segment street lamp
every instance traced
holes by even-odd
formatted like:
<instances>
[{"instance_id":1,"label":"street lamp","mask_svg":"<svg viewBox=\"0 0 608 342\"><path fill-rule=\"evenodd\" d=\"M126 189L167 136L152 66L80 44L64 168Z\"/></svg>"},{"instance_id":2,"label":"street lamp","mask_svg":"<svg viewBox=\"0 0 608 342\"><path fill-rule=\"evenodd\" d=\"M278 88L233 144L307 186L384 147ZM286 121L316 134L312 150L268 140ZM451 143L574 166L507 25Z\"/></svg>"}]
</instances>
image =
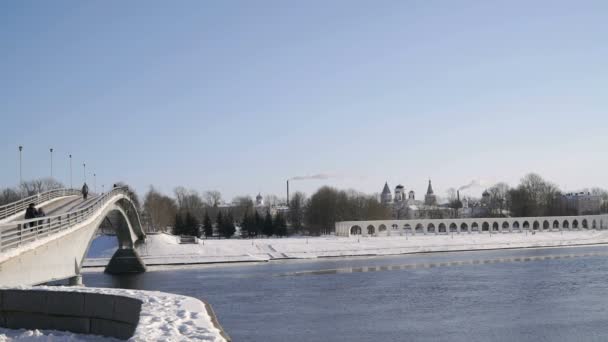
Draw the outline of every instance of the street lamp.
<instances>
[{"instance_id":1,"label":"street lamp","mask_svg":"<svg viewBox=\"0 0 608 342\"><path fill-rule=\"evenodd\" d=\"M50 173L52 179L53 177L53 148L50 148Z\"/></svg>"},{"instance_id":2,"label":"street lamp","mask_svg":"<svg viewBox=\"0 0 608 342\"><path fill-rule=\"evenodd\" d=\"M72 174L72 156L73 155L69 154L69 159L70 175L70 189L73 189Z\"/></svg>"},{"instance_id":3,"label":"street lamp","mask_svg":"<svg viewBox=\"0 0 608 342\"><path fill-rule=\"evenodd\" d=\"M93 174L94 178L94 192L97 193L96 184L96 173Z\"/></svg>"},{"instance_id":4,"label":"street lamp","mask_svg":"<svg viewBox=\"0 0 608 342\"><path fill-rule=\"evenodd\" d=\"M19 145L18 147L19 151L19 184L21 188L20 195L21 193L21 198L23 195L23 190L22 183L23 185L22 176L22 154L23 146Z\"/></svg>"},{"instance_id":5,"label":"street lamp","mask_svg":"<svg viewBox=\"0 0 608 342\"><path fill-rule=\"evenodd\" d=\"M22 182L22 154L23 146L20 145L18 148L19 150L19 183L21 186Z\"/></svg>"},{"instance_id":6,"label":"street lamp","mask_svg":"<svg viewBox=\"0 0 608 342\"><path fill-rule=\"evenodd\" d=\"M86 183L86 163L83 163L83 169L84 183Z\"/></svg>"}]
</instances>

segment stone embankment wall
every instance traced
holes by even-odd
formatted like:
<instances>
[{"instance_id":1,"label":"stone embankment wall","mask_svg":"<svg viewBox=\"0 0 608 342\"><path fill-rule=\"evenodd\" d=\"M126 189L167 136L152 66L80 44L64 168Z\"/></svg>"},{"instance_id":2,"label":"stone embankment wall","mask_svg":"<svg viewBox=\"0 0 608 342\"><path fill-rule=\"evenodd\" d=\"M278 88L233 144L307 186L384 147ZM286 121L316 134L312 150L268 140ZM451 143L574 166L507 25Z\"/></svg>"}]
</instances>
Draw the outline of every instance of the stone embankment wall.
<instances>
[{"instance_id":1,"label":"stone embankment wall","mask_svg":"<svg viewBox=\"0 0 608 342\"><path fill-rule=\"evenodd\" d=\"M139 321L142 302L134 298L106 294L92 293L7 289L0 289L0 327L12 329L45 329L67 331L83 334L92 334L113 337L120 339L129 339L134 333Z\"/></svg>"}]
</instances>

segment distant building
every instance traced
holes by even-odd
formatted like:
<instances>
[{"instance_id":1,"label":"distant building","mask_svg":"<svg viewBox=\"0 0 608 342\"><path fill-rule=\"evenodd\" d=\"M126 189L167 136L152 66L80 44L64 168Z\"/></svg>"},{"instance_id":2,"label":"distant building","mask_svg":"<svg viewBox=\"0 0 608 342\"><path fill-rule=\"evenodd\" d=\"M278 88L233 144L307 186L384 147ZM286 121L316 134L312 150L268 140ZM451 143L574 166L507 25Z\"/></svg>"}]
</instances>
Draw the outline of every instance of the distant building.
<instances>
[{"instance_id":1,"label":"distant building","mask_svg":"<svg viewBox=\"0 0 608 342\"><path fill-rule=\"evenodd\" d=\"M580 192L578 193L569 193L562 196L562 207L569 213L577 215L592 215L600 213L601 203L601 196L597 195L593 195L590 193Z\"/></svg>"},{"instance_id":2,"label":"distant building","mask_svg":"<svg viewBox=\"0 0 608 342\"><path fill-rule=\"evenodd\" d=\"M429 206L433 206L437 205L437 198L433 191L432 187L431 180L429 180L426 196L425 194L425 205Z\"/></svg>"},{"instance_id":3,"label":"distant building","mask_svg":"<svg viewBox=\"0 0 608 342\"><path fill-rule=\"evenodd\" d=\"M440 206L437 202L437 198L432 189L431 180L429 183L425 197L425 201L419 201L415 199L415 192L412 190L407 193L404 186L400 184L396 186L393 195L387 182L386 181L380 196L381 203L391 209L392 217L396 219L441 218L454 217L454 211L446 206Z\"/></svg>"}]
</instances>

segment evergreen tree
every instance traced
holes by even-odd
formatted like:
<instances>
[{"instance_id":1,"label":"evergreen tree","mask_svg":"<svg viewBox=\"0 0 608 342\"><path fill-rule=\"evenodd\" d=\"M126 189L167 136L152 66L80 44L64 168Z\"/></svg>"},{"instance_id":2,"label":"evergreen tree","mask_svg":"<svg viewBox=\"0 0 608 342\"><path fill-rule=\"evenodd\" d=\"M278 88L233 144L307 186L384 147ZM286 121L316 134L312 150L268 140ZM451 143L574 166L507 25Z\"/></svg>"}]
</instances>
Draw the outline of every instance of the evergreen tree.
<instances>
[{"instance_id":1,"label":"evergreen tree","mask_svg":"<svg viewBox=\"0 0 608 342\"><path fill-rule=\"evenodd\" d=\"M221 233L224 222L224 221L221 209L218 213L216 220L216 226L220 234L221 235L223 234Z\"/></svg>"},{"instance_id":2,"label":"evergreen tree","mask_svg":"<svg viewBox=\"0 0 608 342\"><path fill-rule=\"evenodd\" d=\"M246 211L243 217L241 224L241 237L249 237L250 233L251 225L251 219L249 215L248 211Z\"/></svg>"},{"instance_id":3,"label":"evergreen tree","mask_svg":"<svg viewBox=\"0 0 608 342\"><path fill-rule=\"evenodd\" d=\"M199 237L199 223L197 219L189 212L186 212L185 218L183 223L184 225L184 230L183 235L195 236Z\"/></svg>"},{"instance_id":4,"label":"evergreen tree","mask_svg":"<svg viewBox=\"0 0 608 342\"><path fill-rule=\"evenodd\" d=\"M274 228L273 224L272 217L269 211L268 210L264 219L262 230L264 235L268 236L269 237L273 235L274 233Z\"/></svg>"},{"instance_id":5,"label":"evergreen tree","mask_svg":"<svg viewBox=\"0 0 608 342\"><path fill-rule=\"evenodd\" d=\"M274 225L274 230L275 234L282 237L287 236L287 226L286 221L282 214L280 212L275 216Z\"/></svg>"},{"instance_id":6,"label":"evergreen tree","mask_svg":"<svg viewBox=\"0 0 608 342\"><path fill-rule=\"evenodd\" d=\"M228 238L232 237L234 234L236 230L234 223L233 217L229 212L224 219L221 226L220 227L220 233L223 237Z\"/></svg>"},{"instance_id":7,"label":"evergreen tree","mask_svg":"<svg viewBox=\"0 0 608 342\"><path fill-rule=\"evenodd\" d=\"M174 225L174 229L173 231L174 235L180 235L184 234L184 222L182 217L180 213L176 213L175 216Z\"/></svg>"},{"instance_id":8,"label":"evergreen tree","mask_svg":"<svg viewBox=\"0 0 608 342\"><path fill-rule=\"evenodd\" d=\"M260 216L257 210L255 210L254 216L251 225L251 229L249 232L251 236L257 236L260 232L262 230L263 224L263 220Z\"/></svg>"},{"instance_id":9,"label":"evergreen tree","mask_svg":"<svg viewBox=\"0 0 608 342\"><path fill-rule=\"evenodd\" d=\"M203 223L204 236L207 237L212 237L213 235L213 228L211 220L208 214L208 212L205 212Z\"/></svg>"}]
</instances>

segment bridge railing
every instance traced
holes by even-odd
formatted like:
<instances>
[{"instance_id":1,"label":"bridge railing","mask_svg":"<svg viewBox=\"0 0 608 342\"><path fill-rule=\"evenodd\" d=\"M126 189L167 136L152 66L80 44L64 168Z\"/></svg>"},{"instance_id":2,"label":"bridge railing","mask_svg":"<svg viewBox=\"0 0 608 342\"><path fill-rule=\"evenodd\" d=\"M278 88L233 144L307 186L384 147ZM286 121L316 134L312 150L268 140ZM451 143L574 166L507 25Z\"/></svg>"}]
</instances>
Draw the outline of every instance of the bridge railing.
<instances>
[{"instance_id":1,"label":"bridge railing","mask_svg":"<svg viewBox=\"0 0 608 342\"><path fill-rule=\"evenodd\" d=\"M15 202L14 202L0 206L0 220L1 220L19 213L27 208L30 203L34 203L36 205L43 203L56 198L72 195L80 195L80 191L72 189L56 189L48 191L24 198Z\"/></svg>"},{"instance_id":2,"label":"bridge railing","mask_svg":"<svg viewBox=\"0 0 608 342\"><path fill-rule=\"evenodd\" d=\"M58 215L37 218L0 224L0 253L4 252L61 232L73 227L77 224L90 218L95 212L106 204L107 200L117 194L122 193L128 196L128 187L117 187L106 193L96 197L89 203L85 206L76 210Z\"/></svg>"}]
</instances>

